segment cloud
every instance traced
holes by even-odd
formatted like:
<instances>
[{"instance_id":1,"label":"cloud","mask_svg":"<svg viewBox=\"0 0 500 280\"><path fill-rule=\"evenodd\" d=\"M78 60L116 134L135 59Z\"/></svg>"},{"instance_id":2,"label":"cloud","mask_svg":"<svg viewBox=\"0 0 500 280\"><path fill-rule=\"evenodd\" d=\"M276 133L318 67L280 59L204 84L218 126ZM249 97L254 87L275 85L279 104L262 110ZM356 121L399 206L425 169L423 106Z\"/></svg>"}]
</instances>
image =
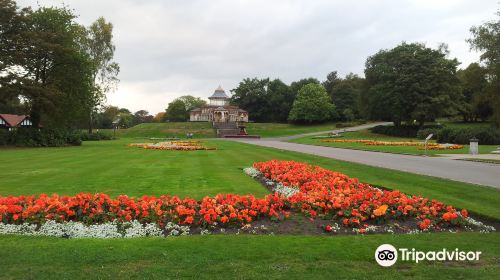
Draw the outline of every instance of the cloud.
<instances>
[{"instance_id":1,"label":"cloud","mask_svg":"<svg viewBox=\"0 0 500 280\"><path fill-rule=\"evenodd\" d=\"M121 68L119 89L114 93L108 94L108 103L133 110L145 109L153 113L161 111L175 98L187 94L207 98L220 83L228 90L236 87L244 77L264 77L279 78L288 83L304 77L315 77L321 80L331 71L336 70L343 74L351 72L362 74L366 58L383 48L391 48L403 41L412 42L425 42L428 46L435 47L441 42L448 43L451 57L456 57L465 66L478 59L478 54L470 51L465 39L469 37L469 28L492 18L499 7L496 0L475 1L457 0L325 1L275 0L271 1L255 0L168 1L156 0L141 1L129 0L67 0L63 1L79 15L78 22L88 25L98 17L103 16L114 24L114 41L117 48L115 57ZM63 0L23 0L18 2L21 6L32 5L62 6Z\"/></svg>"}]
</instances>

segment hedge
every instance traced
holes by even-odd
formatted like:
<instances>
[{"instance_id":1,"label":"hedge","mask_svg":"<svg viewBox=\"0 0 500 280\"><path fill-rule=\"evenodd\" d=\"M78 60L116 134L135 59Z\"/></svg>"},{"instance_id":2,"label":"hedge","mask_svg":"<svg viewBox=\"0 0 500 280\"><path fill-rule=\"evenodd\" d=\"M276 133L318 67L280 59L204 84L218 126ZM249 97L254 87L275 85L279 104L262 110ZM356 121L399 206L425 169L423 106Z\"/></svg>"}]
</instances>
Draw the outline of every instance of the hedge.
<instances>
[{"instance_id":1,"label":"hedge","mask_svg":"<svg viewBox=\"0 0 500 280\"><path fill-rule=\"evenodd\" d=\"M442 129L437 132L437 143L469 144L471 138L477 138L480 144L489 145L493 145L500 144L500 132L498 129L490 128L455 128L447 127Z\"/></svg>"},{"instance_id":2,"label":"hedge","mask_svg":"<svg viewBox=\"0 0 500 280\"><path fill-rule=\"evenodd\" d=\"M369 130L374 133L397 137L413 138L417 137L418 131L421 129L434 129L441 128L441 126L437 125L425 125L422 127L410 125L394 126L388 126L380 125L372 128Z\"/></svg>"},{"instance_id":3,"label":"hedge","mask_svg":"<svg viewBox=\"0 0 500 280\"><path fill-rule=\"evenodd\" d=\"M61 129L48 129L44 128L40 129L32 128L18 128L12 131L0 130L0 145L7 145L25 147L47 147L74 146L78 146L82 143L79 132Z\"/></svg>"},{"instance_id":4,"label":"hedge","mask_svg":"<svg viewBox=\"0 0 500 280\"><path fill-rule=\"evenodd\" d=\"M109 134L105 134L100 132L92 133L85 132L81 132L80 135L81 140L84 141L93 141L108 140L112 140L113 138L113 136Z\"/></svg>"}]
</instances>

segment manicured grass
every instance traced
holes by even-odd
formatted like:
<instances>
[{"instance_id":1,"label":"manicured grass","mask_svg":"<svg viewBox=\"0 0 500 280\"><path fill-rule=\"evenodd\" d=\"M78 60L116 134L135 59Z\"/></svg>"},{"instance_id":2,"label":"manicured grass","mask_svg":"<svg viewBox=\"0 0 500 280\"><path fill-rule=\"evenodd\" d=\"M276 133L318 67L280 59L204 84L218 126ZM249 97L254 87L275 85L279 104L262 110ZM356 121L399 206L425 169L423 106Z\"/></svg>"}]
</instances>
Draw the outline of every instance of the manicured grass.
<instances>
[{"instance_id":1,"label":"manicured grass","mask_svg":"<svg viewBox=\"0 0 500 280\"><path fill-rule=\"evenodd\" d=\"M93 239L72 240L53 238L5 236L0 238L0 278L9 279L31 278L44 279L85 279L90 278L105 279L186 279L384 279L495 279L500 273L498 258L500 254L500 234L461 233L457 234L384 235L322 237L316 236L193 236L162 239L156 238L146 238L119 240L99 240ZM394 266L387 268L380 267L374 260L375 248L384 243L392 244L397 248L412 248L423 251L447 249L451 251L457 248L464 251L482 251L479 262L421 262L417 264L398 260Z\"/></svg>"},{"instance_id":2,"label":"manicured grass","mask_svg":"<svg viewBox=\"0 0 500 280\"><path fill-rule=\"evenodd\" d=\"M366 140L389 141L419 142L423 142L424 140L413 138L405 138L395 137L373 133L368 130L363 130L361 131L343 133L344 136L339 138L335 138L313 139L311 136L290 140L290 142L322 146L342 148L363 150L372 151L396 153L422 155L426 154L425 150L420 150L414 146L370 146L359 143L349 143L321 142L321 140L346 139L362 139ZM426 155L451 154L465 154L469 153L469 145L464 145L464 148L460 149L446 150L428 150ZM490 153L500 146L500 145L479 145L479 152L482 154L486 154Z\"/></svg>"},{"instance_id":3,"label":"manicured grass","mask_svg":"<svg viewBox=\"0 0 500 280\"><path fill-rule=\"evenodd\" d=\"M116 131L116 136L120 138L148 138L153 137L160 138L171 137L186 138L186 133L193 133L195 138L211 138L216 137L215 133L210 122L170 122L168 123L145 123L126 129L121 129ZM260 135L262 137L271 137L286 136L298 134L322 131L326 131L336 129L336 123L331 123L312 125L297 125L289 124L267 123L246 123L248 134ZM101 130L99 131L113 134L112 130Z\"/></svg>"},{"instance_id":4,"label":"manicured grass","mask_svg":"<svg viewBox=\"0 0 500 280\"><path fill-rule=\"evenodd\" d=\"M493 279L500 271L498 260L500 253L499 234L460 233L450 234L339 236L265 236L231 235L125 239L115 240L50 238L46 237L0 236L0 279L36 278L41 279L88 279L146 278L177 279L181 278L214 279L240 278L245 279L307 279L358 278L399 279L408 278ZM339 171L368 183L399 189L407 193L426 196L500 220L500 191L496 189L328 159L320 157L227 141L211 141L206 144L218 147L217 151L161 151L127 147L127 143L137 142L131 138L116 141L84 142L83 147L19 149L0 149L0 195L12 195L49 193L72 194L80 192L105 192L112 195L127 194L131 196L171 194L200 198L204 196L230 192L242 194L251 193L261 197L267 193L264 187L243 173L241 168L250 166L253 162L272 159L284 159L302 161ZM385 242L395 246L428 250L453 249L483 251L479 263L421 263L399 262L392 268L380 268L374 260L374 250Z\"/></svg>"},{"instance_id":5,"label":"manicured grass","mask_svg":"<svg viewBox=\"0 0 500 280\"><path fill-rule=\"evenodd\" d=\"M215 151L164 151L127 147L127 143L135 141L131 139L124 139L116 141L84 142L83 147L22 149L6 149L0 151L0 195L19 195L26 194L55 193L72 195L81 192L104 192L114 196L121 194L133 196L169 194L199 198L220 193L253 194L260 197L268 193L261 185L242 172L242 168L251 166L253 162L274 159L296 160L318 165L333 170L339 171L368 183L402 191L409 194L420 195L439 200L490 217L500 219L500 190L425 176L334 160L326 158L227 141L211 141L206 144L219 148Z\"/></svg>"},{"instance_id":6,"label":"manicured grass","mask_svg":"<svg viewBox=\"0 0 500 280\"><path fill-rule=\"evenodd\" d=\"M173 137L186 138L186 133L193 133L194 138L210 138L216 136L214 131L210 122L170 122L166 123L145 123L126 129L117 130L117 137L126 138L133 138L135 137L140 138L159 137L157 138Z\"/></svg>"},{"instance_id":7,"label":"manicured grass","mask_svg":"<svg viewBox=\"0 0 500 280\"><path fill-rule=\"evenodd\" d=\"M255 135L259 135L262 137L277 137L294 135L299 134L316 132L334 130L339 128L336 128L336 123L330 123L311 125L280 124L278 123L248 123L246 129L249 134Z\"/></svg>"}]
</instances>

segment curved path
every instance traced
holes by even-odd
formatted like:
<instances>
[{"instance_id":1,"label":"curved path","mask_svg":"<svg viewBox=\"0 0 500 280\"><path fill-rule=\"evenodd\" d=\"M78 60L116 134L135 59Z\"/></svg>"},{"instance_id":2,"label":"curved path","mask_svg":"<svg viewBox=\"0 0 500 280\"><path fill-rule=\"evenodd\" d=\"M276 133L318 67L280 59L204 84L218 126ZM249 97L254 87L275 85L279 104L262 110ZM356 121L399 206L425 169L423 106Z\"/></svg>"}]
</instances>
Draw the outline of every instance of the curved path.
<instances>
[{"instance_id":1,"label":"curved path","mask_svg":"<svg viewBox=\"0 0 500 280\"><path fill-rule=\"evenodd\" d=\"M500 189L500 164L493 164L455 160L447 158L417 156L376 152L347 149L308 145L286 142L282 141L305 136L325 133L327 132L316 132L318 133L305 134L288 137L263 139L258 140L240 139L233 139L233 140L245 143L267 147L310 154L330 158L373 166L409 172L418 174L431 176L480 185L489 186ZM345 129L349 131L361 130L381 123L366 125Z\"/></svg>"}]
</instances>

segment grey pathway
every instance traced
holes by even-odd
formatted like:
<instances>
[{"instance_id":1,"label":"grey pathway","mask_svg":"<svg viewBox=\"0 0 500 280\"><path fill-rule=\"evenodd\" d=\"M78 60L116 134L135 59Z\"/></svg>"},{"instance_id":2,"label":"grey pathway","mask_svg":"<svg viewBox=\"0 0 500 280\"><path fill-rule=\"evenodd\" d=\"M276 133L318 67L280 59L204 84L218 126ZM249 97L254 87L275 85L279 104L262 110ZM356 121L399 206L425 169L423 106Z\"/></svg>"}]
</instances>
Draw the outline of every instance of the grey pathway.
<instances>
[{"instance_id":1,"label":"grey pathway","mask_svg":"<svg viewBox=\"0 0 500 280\"><path fill-rule=\"evenodd\" d=\"M487 186L491 186L500 189L500 165L496 164L480 163L476 162L460 161L447 158L417 156L365 151L317 146L285 142L283 140L293 139L286 136L286 138L265 139L257 140L242 139L234 140L245 143L267 147L310 154L335 159L391 169L432 176L463 182ZM366 125L357 127L349 128L350 131L358 130L367 128ZM324 133L324 132L306 135L312 135Z\"/></svg>"}]
</instances>

